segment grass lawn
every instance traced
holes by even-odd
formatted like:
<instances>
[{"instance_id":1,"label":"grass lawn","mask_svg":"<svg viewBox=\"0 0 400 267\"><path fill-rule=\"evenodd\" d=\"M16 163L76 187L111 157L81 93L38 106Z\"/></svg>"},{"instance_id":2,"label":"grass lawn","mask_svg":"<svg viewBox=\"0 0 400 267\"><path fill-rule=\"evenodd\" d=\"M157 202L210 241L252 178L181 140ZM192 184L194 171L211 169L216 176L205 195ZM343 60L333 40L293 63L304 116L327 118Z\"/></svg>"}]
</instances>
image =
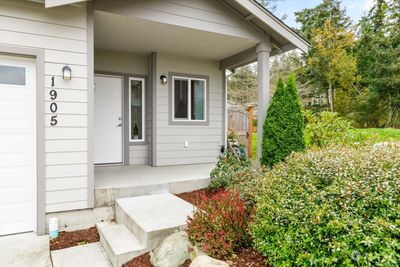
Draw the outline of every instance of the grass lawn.
<instances>
[{"instance_id":1,"label":"grass lawn","mask_svg":"<svg viewBox=\"0 0 400 267\"><path fill-rule=\"evenodd\" d=\"M373 138L375 142L392 141L399 141L400 143L400 129L388 128L367 128L365 129L356 129L356 131L361 131L359 132L367 133L371 135L371 138ZM253 159L257 159L257 133L253 133L252 139ZM305 138L307 139L307 135Z\"/></svg>"},{"instance_id":2,"label":"grass lawn","mask_svg":"<svg viewBox=\"0 0 400 267\"><path fill-rule=\"evenodd\" d=\"M368 128L366 129L357 129L357 131L358 131L370 134L374 139L376 142L391 141L400 141L400 129L388 128Z\"/></svg>"}]
</instances>

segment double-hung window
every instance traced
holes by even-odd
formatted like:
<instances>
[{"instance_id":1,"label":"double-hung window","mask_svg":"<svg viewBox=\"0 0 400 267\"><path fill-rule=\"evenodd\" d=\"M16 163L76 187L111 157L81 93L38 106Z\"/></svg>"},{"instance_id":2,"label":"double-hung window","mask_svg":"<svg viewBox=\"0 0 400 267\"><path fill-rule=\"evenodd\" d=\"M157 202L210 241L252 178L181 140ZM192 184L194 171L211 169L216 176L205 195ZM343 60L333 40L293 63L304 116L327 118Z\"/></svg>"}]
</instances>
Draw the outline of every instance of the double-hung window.
<instances>
[{"instance_id":1,"label":"double-hung window","mask_svg":"<svg viewBox=\"0 0 400 267\"><path fill-rule=\"evenodd\" d=\"M183 121L204 122L206 121L206 109L207 81L206 79L185 77L176 76L172 76L172 120L175 122Z\"/></svg>"},{"instance_id":2,"label":"double-hung window","mask_svg":"<svg viewBox=\"0 0 400 267\"><path fill-rule=\"evenodd\" d=\"M130 77L129 80L129 120L130 142L140 142L144 141L145 119L144 107L145 97L145 90L144 92L145 84L145 80L142 78L136 78Z\"/></svg>"}]
</instances>

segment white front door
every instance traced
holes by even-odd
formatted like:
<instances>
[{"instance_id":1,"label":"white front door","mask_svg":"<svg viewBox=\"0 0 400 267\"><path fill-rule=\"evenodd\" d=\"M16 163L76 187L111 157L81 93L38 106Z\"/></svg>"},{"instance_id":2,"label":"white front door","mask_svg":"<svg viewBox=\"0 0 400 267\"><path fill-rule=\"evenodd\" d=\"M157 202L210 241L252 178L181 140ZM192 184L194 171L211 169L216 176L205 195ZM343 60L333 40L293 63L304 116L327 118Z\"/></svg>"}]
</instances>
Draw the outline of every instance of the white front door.
<instances>
[{"instance_id":1,"label":"white front door","mask_svg":"<svg viewBox=\"0 0 400 267\"><path fill-rule=\"evenodd\" d=\"M0 56L0 235L31 231L36 230L36 181L37 177L36 170L36 75L35 60L31 59L7 56Z\"/></svg>"},{"instance_id":2,"label":"white front door","mask_svg":"<svg viewBox=\"0 0 400 267\"><path fill-rule=\"evenodd\" d=\"M114 164L123 162L122 151L122 88L123 86L122 77L95 75L94 108L95 137L94 158L94 164Z\"/></svg>"}]
</instances>

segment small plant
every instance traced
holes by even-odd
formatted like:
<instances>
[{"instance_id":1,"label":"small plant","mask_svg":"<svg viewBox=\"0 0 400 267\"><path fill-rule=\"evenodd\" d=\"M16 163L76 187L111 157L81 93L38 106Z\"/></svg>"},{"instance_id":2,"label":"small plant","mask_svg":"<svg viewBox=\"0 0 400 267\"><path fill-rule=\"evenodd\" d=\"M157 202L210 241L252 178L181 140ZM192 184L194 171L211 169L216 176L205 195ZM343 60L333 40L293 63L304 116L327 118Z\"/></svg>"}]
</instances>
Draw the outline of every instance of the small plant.
<instances>
[{"instance_id":1,"label":"small plant","mask_svg":"<svg viewBox=\"0 0 400 267\"><path fill-rule=\"evenodd\" d=\"M235 250L247 244L249 240L249 236L247 232L247 227L249 218L249 214L244 203L239 197L239 193L232 191L221 191L210 198L203 194L198 201L196 205L197 209L193 216L188 218L188 226L187 231L189 236L189 240L210 255L220 259L227 259L233 257Z\"/></svg>"},{"instance_id":2,"label":"small plant","mask_svg":"<svg viewBox=\"0 0 400 267\"><path fill-rule=\"evenodd\" d=\"M326 111L316 114L309 111L304 112L306 122L307 142L309 146L324 147L331 145L347 145L351 144L364 143L368 138L367 134L358 131L352 128L350 122L345 119L341 117L336 113Z\"/></svg>"},{"instance_id":3,"label":"small plant","mask_svg":"<svg viewBox=\"0 0 400 267\"><path fill-rule=\"evenodd\" d=\"M246 169L249 169L253 167L253 165L251 161L245 157L238 157L231 152L228 151L219 157L219 159L215 167L210 174L211 180L211 184L210 182L209 188L213 190L217 190L223 188L227 188L232 182L237 173L242 171Z\"/></svg>"}]
</instances>

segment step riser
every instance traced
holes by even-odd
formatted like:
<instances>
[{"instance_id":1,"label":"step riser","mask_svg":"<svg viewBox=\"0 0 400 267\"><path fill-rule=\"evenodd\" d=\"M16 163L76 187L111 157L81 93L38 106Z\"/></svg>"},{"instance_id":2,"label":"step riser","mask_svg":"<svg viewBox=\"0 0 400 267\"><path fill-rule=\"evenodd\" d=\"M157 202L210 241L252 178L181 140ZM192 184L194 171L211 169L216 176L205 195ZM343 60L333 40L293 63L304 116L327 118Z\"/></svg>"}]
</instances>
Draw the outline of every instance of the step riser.
<instances>
[{"instance_id":1,"label":"step riser","mask_svg":"<svg viewBox=\"0 0 400 267\"><path fill-rule=\"evenodd\" d=\"M114 267L118 267L117 263L117 259L116 255L114 255L108 243L105 238L101 232L102 231L98 231L100 236L100 242L103 248L107 255L109 260L113 266Z\"/></svg>"},{"instance_id":2,"label":"step riser","mask_svg":"<svg viewBox=\"0 0 400 267\"><path fill-rule=\"evenodd\" d=\"M118 204L116 201L115 206L115 218L117 223L125 225L137 238L140 242L146 246L149 250L151 250L147 244L147 236L145 231L132 220Z\"/></svg>"},{"instance_id":3,"label":"step riser","mask_svg":"<svg viewBox=\"0 0 400 267\"><path fill-rule=\"evenodd\" d=\"M145 249L134 250L129 252L123 253L116 255L106 237L103 233L103 230L97 226L98 231L100 236L100 242L109 259L113 266L114 267L120 267L125 263L133 258L141 255L147 252L148 252L148 250L144 248Z\"/></svg>"},{"instance_id":4,"label":"step riser","mask_svg":"<svg viewBox=\"0 0 400 267\"><path fill-rule=\"evenodd\" d=\"M164 229L162 231L158 231L152 232L147 233L147 247L151 249L149 250L153 250L166 238L177 231L183 230L182 227L174 227L176 228Z\"/></svg>"},{"instance_id":5,"label":"step riser","mask_svg":"<svg viewBox=\"0 0 400 267\"><path fill-rule=\"evenodd\" d=\"M196 190L207 188L211 180L210 178L206 178L202 179L197 179L164 183L160 184L144 185L128 187L99 189L95 189L95 207L114 206L115 199L121 198L132 197L155 194L166 193L178 194L186 192L190 192Z\"/></svg>"}]
</instances>

